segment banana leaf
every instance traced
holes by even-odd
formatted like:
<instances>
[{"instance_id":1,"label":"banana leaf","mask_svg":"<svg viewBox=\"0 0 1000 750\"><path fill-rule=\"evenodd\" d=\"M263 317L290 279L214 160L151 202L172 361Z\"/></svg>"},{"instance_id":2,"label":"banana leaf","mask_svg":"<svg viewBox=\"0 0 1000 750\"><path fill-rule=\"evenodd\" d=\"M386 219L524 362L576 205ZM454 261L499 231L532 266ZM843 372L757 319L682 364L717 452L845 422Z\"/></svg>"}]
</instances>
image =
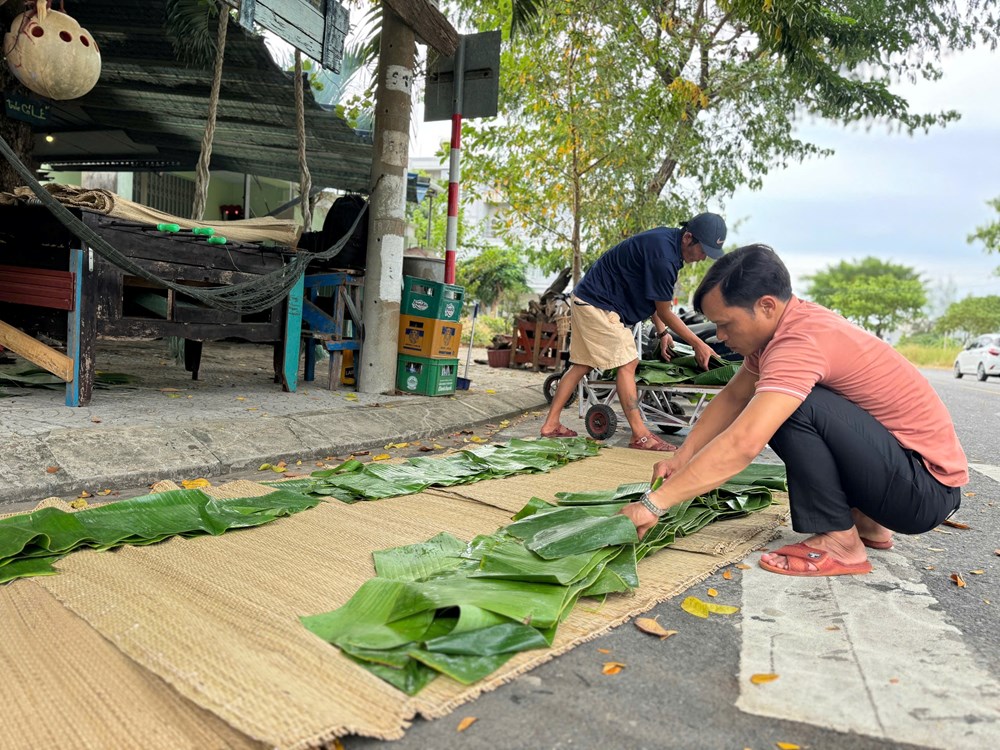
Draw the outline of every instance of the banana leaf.
<instances>
[{"instance_id":1,"label":"banana leaf","mask_svg":"<svg viewBox=\"0 0 1000 750\"><path fill-rule=\"evenodd\" d=\"M725 385L735 376L740 367L740 363L731 363L720 367L714 368L705 372L698 373L691 381L693 385L710 386Z\"/></svg>"},{"instance_id":2,"label":"banana leaf","mask_svg":"<svg viewBox=\"0 0 1000 750\"><path fill-rule=\"evenodd\" d=\"M136 545L154 543L175 535L190 536L205 534L217 535L232 529L256 526L315 506L319 499L281 489L261 497L220 500L210 497L199 489L154 494L69 513L53 508L0 520L0 572L21 560L58 557L80 548L108 549L125 544ZM44 567L19 566L21 574L16 576L9 572L3 574L6 580L38 574L30 572Z\"/></svg>"},{"instance_id":3,"label":"banana leaf","mask_svg":"<svg viewBox=\"0 0 1000 750\"><path fill-rule=\"evenodd\" d=\"M453 570L467 563L461 556L466 550L467 544L447 533L441 533L426 542L373 552L373 556L377 575L386 579L409 581L424 580L443 572Z\"/></svg>"},{"instance_id":4,"label":"banana leaf","mask_svg":"<svg viewBox=\"0 0 1000 750\"><path fill-rule=\"evenodd\" d=\"M61 389L65 387L66 382L46 370L34 367L26 367L12 370L0 370L0 384L25 388L38 387L52 389ZM101 388L132 384L138 381L137 377L122 373L95 371L94 386Z\"/></svg>"}]
</instances>

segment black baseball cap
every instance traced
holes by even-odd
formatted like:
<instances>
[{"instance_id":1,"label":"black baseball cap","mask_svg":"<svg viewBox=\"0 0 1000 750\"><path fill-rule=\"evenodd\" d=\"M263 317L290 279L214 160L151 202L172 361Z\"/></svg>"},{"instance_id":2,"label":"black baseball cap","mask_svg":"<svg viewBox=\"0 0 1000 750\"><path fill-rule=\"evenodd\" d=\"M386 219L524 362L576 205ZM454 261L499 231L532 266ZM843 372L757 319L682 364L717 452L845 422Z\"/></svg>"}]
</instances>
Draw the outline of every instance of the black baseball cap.
<instances>
[{"instance_id":1,"label":"black baseball cap","mask_svg":"<svg viewBox=\"0 0 1000 750\"><path fill-rule=\"evenodd\" d=\"M723 245L727 235L727 229L725 221L720 215L713 213L700 213L681 225L683 230L691 233L707 256L713 259L722 258L724 254Z\"/></svg>"}]
</instances>

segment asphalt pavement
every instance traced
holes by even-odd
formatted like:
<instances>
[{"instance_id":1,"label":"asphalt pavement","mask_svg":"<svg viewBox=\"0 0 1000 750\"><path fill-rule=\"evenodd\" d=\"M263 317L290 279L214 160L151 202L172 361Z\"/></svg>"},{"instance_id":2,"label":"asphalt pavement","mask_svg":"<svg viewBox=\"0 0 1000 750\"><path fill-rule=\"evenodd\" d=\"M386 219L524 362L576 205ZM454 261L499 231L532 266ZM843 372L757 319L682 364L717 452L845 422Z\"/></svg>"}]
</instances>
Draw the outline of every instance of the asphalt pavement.
<instances>
[{"instance_id":1,"label":"asphalt pavement","mask_svg":"<svg viewBox=\"0 0 1000 750\"><path fill-rule=\"evenodd\" d=\"M738 615L697 620L678 608L683 595L657 606L650 615L678 634L663 642L626 625L573 650L436 721L417 720L394 748L737 748L929 748L983 750L1000 746L1000 555L1000 460L995 443L1000 414L1000 382L955 381L947 371L925 372L952 413L974 470L954 526L898 540L894 551L872 551L873 574L822 580L776 576L756 568L756 555L687 591L704 599L708 586L718 590L718 600L742 607ZM158 479L254 477L260 464L284 460L293 473L360 451L415 452L414 441L435 450L537 434L544 414L543 374L471 365L472 390L451 397L369 396L307 384L291 395L270 382L270 349L243 344L206 344L200 381L170 362L163 342L104 344L97 369L131 373L142 379L131 387L96 391L90 408L62 407L62 391L2 388L14 398L0 398L0 510L21 509L46 496L76 497L82 490L111 499L139 494ZM347 750L387 745L350 736L342 741ZM619 675L602 675L600 666L610 658L627 664ZM564 424L585 432L576 406L566 409ZM628 431L620 429L607 443L625 445ZM772 681L755 685L754 674L777 674ZM456 727L467 716L477 721L460 733ZM683 441L684 431L666 439ZM760 460L777 460L767 450Z\"/></svg>"}]
</instances>

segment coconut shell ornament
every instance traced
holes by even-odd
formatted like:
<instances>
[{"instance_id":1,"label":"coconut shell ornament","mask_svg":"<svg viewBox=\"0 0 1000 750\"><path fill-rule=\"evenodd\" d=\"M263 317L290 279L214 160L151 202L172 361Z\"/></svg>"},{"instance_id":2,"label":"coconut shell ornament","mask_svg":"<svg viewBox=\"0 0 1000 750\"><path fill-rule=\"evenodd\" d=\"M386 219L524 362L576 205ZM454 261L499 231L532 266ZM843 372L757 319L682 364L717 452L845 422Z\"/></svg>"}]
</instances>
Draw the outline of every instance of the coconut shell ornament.
<instances>
[{"instance_id":1,"label":"coconut shell ornament","mask_svg":"<svg viewBox=\"0 0 1000 750\"><path fill-rule=\"evenodd\" d=\"M36 93L54 100L66 100L81 97L90 91L99 80L101 69L101 55L97 44L89 32L68 14L50 9L46 0L38 0L34 9L27 10L16 17L3 40L3 52L12 73L24 86Z\"/></svg>"}]
</instances>

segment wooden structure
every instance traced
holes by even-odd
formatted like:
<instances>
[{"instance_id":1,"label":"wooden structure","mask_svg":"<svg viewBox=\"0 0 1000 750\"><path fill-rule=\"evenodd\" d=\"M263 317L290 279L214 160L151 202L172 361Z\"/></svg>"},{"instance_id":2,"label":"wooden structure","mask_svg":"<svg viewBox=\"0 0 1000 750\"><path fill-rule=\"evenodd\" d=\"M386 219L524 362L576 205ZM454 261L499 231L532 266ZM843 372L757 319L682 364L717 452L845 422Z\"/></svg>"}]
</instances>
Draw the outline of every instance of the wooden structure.
<instances>
[{"instance_id":1,"label":"wooden structure","mask_svg":"<svg viewBox=\"0 0 1000 750\"><path fill-rule=\"evenodd\" d=\"M561 365L561 340L556 323L530 321L523 319L517 319L515 329L513 361L513 365L531 364L533 370L538 371L543 368L554 368Z\"/></svg>"},{"instance_id":2,"label":"wooden structure","mask_svg":"<svg viewBox=\"0 0 1000 750\"><path fill-rule=\"evenodd\" d=\"M131 276L81 244L41 206L0 206L0 320L0 344L67 381L66 405L86 406L91 398L95 368L94 343L100 337L147 339L171 336L186 338L186 367L197 380L202 341L233 337L255 342L274 342L275 380L291 391L296 390L300 340L303 285L301 281L286 298L263 312L246 315L206 307L171 290ZM240 243L208 246L202 238L159 232L150 227L86 211L77 212L84 222L120 251L155 275L194 286L218 286L248 281L284 266L288 250ZM65 355L33 337L40 333L67 343Z\"/></svg>"},{"instance_id":3,"label":"wooden structure","mask_svg":"<svg viewBox=\"0 0 1000 750\"><path fill-rule=\"evenodd\" d=\"M358 361L361 345L361 296L364 279L353 271L306 274L302 324L302 333L305 344L305 362L304 381L313 381L315 376L315 355L314 346L317 340L330 355L328 378L328 388L336 390L340 381L343 361L347 352L352 352L353 363ZM351 384L356 384L356 376Z\"/></svg>"}]
</instances>

